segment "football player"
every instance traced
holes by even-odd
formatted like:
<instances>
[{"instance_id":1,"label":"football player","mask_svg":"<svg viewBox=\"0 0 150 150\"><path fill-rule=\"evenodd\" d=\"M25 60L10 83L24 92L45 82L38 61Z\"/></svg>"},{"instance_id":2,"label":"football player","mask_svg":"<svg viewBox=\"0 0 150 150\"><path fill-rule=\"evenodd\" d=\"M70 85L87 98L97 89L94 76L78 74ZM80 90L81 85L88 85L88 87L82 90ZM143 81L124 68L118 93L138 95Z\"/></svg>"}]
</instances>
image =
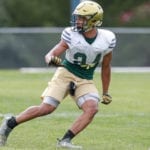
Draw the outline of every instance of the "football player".
<instances>
[{"instance_id":1,"label":"football player","mask_svg":"<svg viewBox=\"0 0 150 150\"><path fill-rule=\"evenodd\" d=\"M64 29L62 33L60 42L46 54L45 59L46 63L50 65L54 65L58 66L57 70L46 88L41 96L43 100L39 106L33 106L28 108L17 116L12 116L4 120L0 128L0 144L1 146L5 145L9 134L13 129L13 128L22 123L30 120L34 118L46 115L52 113L58 106L65 97L69 94L73 98L77 105L83 112L66 132L62 138L58 139L57 146L60 147L79 149L83 147L76 145L72 144L71 140L87 127L92 121L99 108L98 104L100 100L104 104L109 104L112 100L112 99L108 92L111 78L111 68L112 52L116 44L116 38L114 33L108 30L97 28L101 26L103 19L103 10L101 6L97 3L92 1L83 1L74 9L73 16L72 27L68 27ZM99 95L99 92L94 84L93 79L93 75L95 70L100 63L101 65L101 70L102 92L102 99ZM62 62L60 56L65 52L65 58Z\"/></svg>"}]
</instances>

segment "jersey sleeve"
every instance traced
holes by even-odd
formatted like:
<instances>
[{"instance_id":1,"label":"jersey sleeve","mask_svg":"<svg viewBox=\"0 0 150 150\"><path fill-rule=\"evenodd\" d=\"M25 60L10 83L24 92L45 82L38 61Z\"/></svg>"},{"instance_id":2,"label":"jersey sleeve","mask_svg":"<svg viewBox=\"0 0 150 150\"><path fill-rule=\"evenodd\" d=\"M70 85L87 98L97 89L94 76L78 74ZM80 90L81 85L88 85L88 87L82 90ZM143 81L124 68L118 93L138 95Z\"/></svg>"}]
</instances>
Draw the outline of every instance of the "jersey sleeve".
<instances>
[{"instance_id":1,"label":"jersey sleeve","mask_svg":"<svg viewBox=\"0 0 150 150\"><path fill-rule=\"evenodd\" d=\"M65 41L69 47L71 43L71 35L70 28L65 28L62 33L61 35L61 39Z\"/></svg>"},{"instance_id":2,"label":"jersey sleeve","mask_svg":"<svg viewBox=\"0 0 150 150\"><path fill-rule=\"evenodd\" d=\"M116 37L114 33L110 31L107 33L107 35L108 49L106 50L104 55L108 54L109 52L113 51L114 47L115 49L116 43Z\"/></svg>"}]
</instances>

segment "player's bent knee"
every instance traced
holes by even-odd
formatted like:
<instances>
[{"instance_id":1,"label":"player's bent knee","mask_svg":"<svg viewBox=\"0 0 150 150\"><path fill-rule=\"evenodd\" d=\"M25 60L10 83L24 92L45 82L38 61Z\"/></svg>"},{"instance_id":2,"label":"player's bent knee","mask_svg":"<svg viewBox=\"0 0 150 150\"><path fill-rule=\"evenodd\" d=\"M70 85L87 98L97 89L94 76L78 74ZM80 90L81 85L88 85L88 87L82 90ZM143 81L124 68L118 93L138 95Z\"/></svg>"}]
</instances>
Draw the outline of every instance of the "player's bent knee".
<instances>
[{"instance_id":1,"label":"player's bent knee","mask_svg":"<svg viewBox=\"0 0 150 150\"><path fill-rule=\"evenodd\" d=\"M89 116L95 116L95 115L98 111L98 107L90 107L87 109L85 109L85 112L89 114Z\"/></svg>"},{"instance_id":2,"label":"player's bent knee","mask_svg":"<svg viewBox=\"0 0 150 150\"><path fill-rule=\"evenodd\" d=\"M61 103L59 101L52 97L48 96L46 97L44 97L43 102L43 103L48 104L56 108L57 108L57 106Z\"/></svg>"}]
</instances>

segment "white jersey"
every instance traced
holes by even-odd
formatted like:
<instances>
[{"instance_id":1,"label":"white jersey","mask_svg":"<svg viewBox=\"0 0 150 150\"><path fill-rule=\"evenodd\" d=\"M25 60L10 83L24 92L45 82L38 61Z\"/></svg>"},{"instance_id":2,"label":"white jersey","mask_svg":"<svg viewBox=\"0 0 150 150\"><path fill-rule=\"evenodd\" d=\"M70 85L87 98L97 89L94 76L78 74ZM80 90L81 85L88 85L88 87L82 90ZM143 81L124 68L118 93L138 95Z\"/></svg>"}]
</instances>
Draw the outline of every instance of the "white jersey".
<instances>
[{"instance_id":1,"label":"white jersey","mask_svg":"<svg viewBox=\"0 0 150 150\"><path fill-rule=\"evenodd\" d=\"M70 71L77 75L82 78L86 78L85 76L90 73L91 74L89 78L93 78L93 73L96 67L99 63L100 62L102 62L104 56L110 52L112 51L116 44L116 40L115 35L114 33L108 30L100 29L98 29L98 32L95 40L90 44L87 42L82 34L78 32L74 32L71 28L72 27L67 27L69 28L65 28L63 32L61 37L67 44L69 48L66 52L64 66L66 63L66 68ZM82 77L79 72L79 74L77 73L81 70L82 70L80 73L84 75ZM73 71L77 66L79 70ZM75 65L75 67L72 66ZM70 68L74 67L73 68L73 69ZM67 66L69 65L70 67ZM85 75L84 73L85 71Z\"/></svg>"}]
</instances>

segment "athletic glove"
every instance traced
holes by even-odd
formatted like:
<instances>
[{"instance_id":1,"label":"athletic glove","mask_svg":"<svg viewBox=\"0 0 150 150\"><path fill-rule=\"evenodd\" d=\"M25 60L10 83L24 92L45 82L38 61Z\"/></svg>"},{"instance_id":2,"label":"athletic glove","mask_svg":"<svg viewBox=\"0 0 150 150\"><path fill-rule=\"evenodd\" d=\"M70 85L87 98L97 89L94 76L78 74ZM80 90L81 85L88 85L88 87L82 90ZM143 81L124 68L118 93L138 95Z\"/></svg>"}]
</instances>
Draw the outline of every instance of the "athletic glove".
<instances>
[{"instance_id":1,"label":"athletic glove","mask_svg":"<svg viewBox=\"0 0 150 150\"><path fill-rule=\"evenodd\" d=\"M51 56L50 60L48 64L49 66L54 65L52 66L57 66L61 65L61 60L62 62L61 58L60 58L56 56Z\"/></svg>"},{"instance_id":2,"label":"athletic glove","mask_svg":"<svg viewBox=\"0 0 150 150\"><path fill-rule=\"evenodd\" d=\"M101 103L106 104L106 105L110 103L111 103L112 99L112 97L108 94L103 94Z\"/></svg>"}]
</instances>

